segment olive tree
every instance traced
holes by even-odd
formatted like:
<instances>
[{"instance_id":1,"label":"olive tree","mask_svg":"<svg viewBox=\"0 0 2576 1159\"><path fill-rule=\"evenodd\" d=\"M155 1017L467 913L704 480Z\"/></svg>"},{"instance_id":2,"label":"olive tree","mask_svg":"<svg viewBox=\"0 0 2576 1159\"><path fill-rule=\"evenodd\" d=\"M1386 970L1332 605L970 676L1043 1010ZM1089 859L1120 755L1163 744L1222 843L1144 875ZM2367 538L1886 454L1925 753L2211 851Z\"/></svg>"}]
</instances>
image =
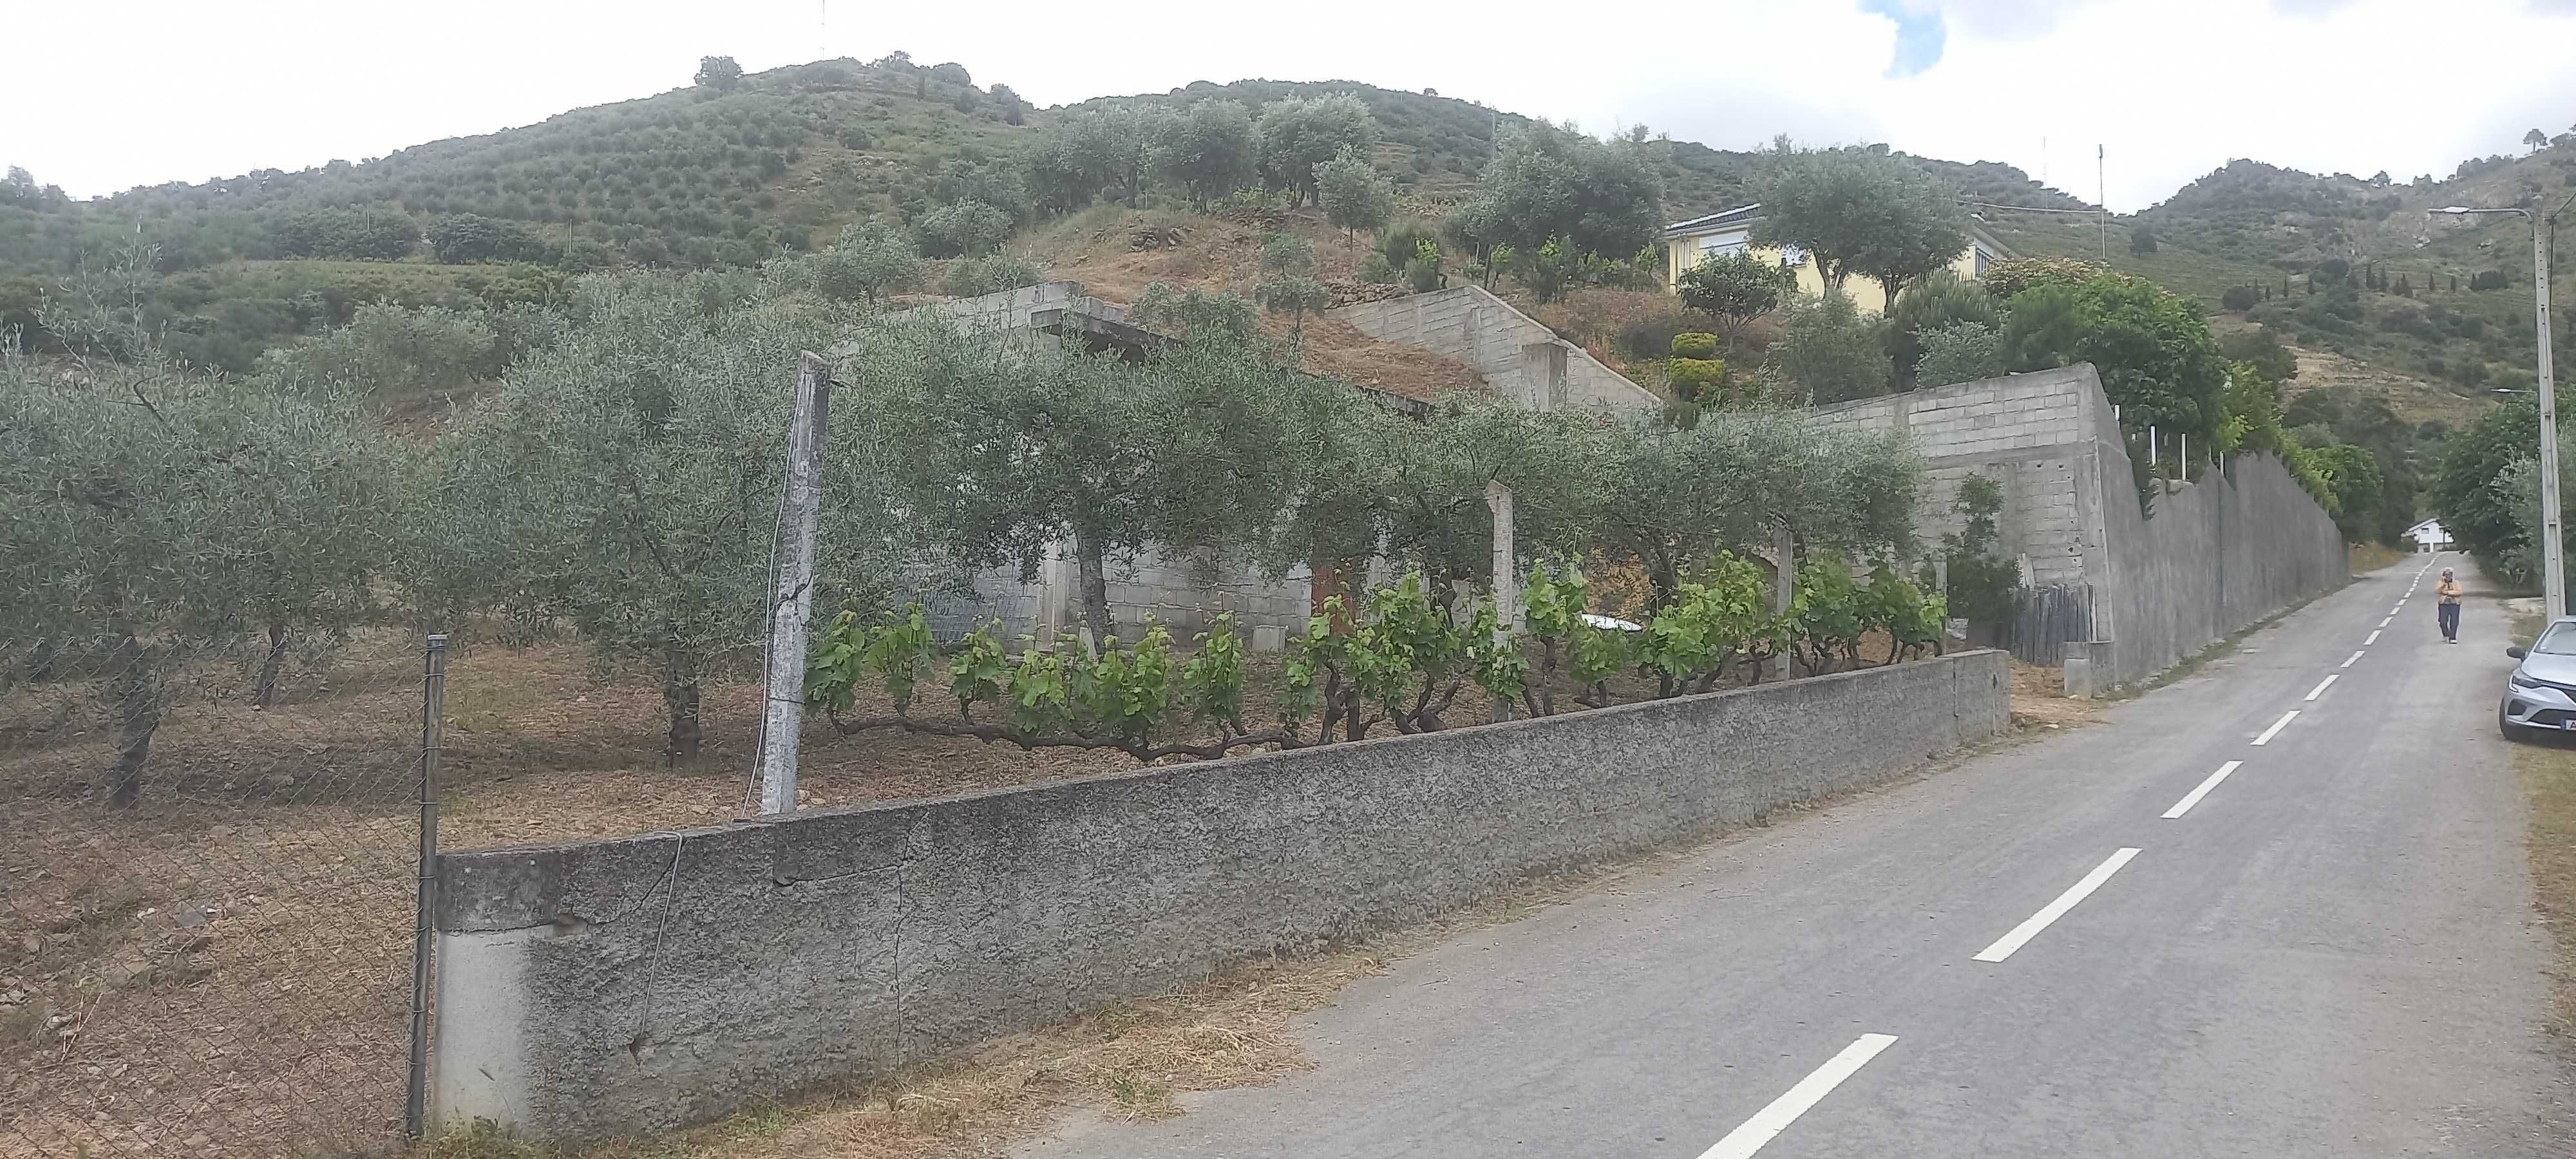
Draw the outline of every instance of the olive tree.
<instances>
[{"instance_id":1,"label":"olive tree","mask_svg":"<svg viewBox=\"0 0 2576 1159\"><path fill-rule=\"evenodd\" d=\"M1489 256L1494 245L1507 245L1522 253L1533 253L1553 238L1576 254L1628 259L1655 241L1660 213L1660 179L1639 148L1623 143L1608 143L1574 132L1537 124L1508 131L1484 171L1478 195L1451 218L1463 240L1480 257Z\"/></svg>"},{"instance_id":2,"label":"olive tree","mask_svg":"<svg viewBox=\"0 0 2576 1159\"><path fill-rule=\"evenodd\" d=\"M1611 488L1597 515L1601 547L1639 559L1649 581L1654 608L1668 606L1695 569L1723 550L1747 555L1771 550L1775 529L1788 528L1802 546L1863 558L1904 554L1910 547L1912 511L1921 483L1920 464L1901 438L1883 434L1812 428L1793 411L1748 410L1713 413L1685 431L1647 420L1620 427L1611 449Z\"/></svg>"},{"instance_id":3,"label":"olive tree","mask_svg":"<svg viewBox=\"0 0 2576 1159\"><path fill-rule=\"evenodd\" d=\"M660 677L668 717L668 754L694 759L703 740L699 689L709 674L759 641L767 601L769 557L800 351L832 348L825 326L741 275L624 275L585 278L568 306L574 322L562 340L513 369L488 404L434 449L444 534L435 561L458 600L571 623L605 663L649 663ZM837 477L828 481L828 532L838 533L878 488ZM850 535L825 535L826 570L838 574L856 567Z\"/></svg>"},{"instance_id":4,"label":"olive tree","mask_svg":"<svg viewBox=\"0 0 2576 1159\"><path fill-rule=\"evenodd\" d=\"M825 296L840 301L864 300L874 305L883 295L917 287L924 278L924 266L915 246L903 232L871 220L846 227L833 245L814 257L816 289Z\"/></svg>"},{"instance_id":5,"label":"olive tree","mask_svg":"<svg viewBox=\"0 0 2576 1159\"><path fill-rule=\"evenodd\" d=\"M0 639L18 648L90 648L104 653L103 697L113 718L113 756L103 785L108 804L129 809L140 801L149 749L169 701L171 676L190 660L237 647L254 631L334 633L373 613L380 571L393 556L391 499L401 454L346 406L326 397L200 374L153 362L82 362L66 370L0 349L0 540ZM259 676L260 696L274 683L279 650L273 644Z\"/></svg>"},{"instance_id":6,"label":"olive tree","mask_svg":"<svg viewBox=\"0 0 2576 1159\"><path fill-rule=\"evenodd\" d=\"M1157 135L1150 144L1152 170L1162 179L1181 188L1202 211L1213 199L1229 195L1257 178L1259 161L1258 142L1251 114L1240 101L1210 100L1195 103L1181 113L1157 123Z\"/></svg>"},{"instance_id":7,"label":"olive tree","mask_svg":"<svg viewBox=\"0 0 2576 1159\"><path fill-rule=\"evenodd\" d=\"M948 321L924 317L889 319L867 332L854 373L868 381L867 420L885 445L906 448L890 486L906 510L941 532L953 557L969 567L1015 564L1029 577L1054 550L1071 552L1084 620L1097 642L1113 638L1106 587L1110 563L1151 548L1169 553L1252 551L1289 504L1289 471L1311 457L1303 444L1311 425L1293 417L1300 398L1332 387L1263 356L1257 343L1230 340L1214 329L1193 340L1136 352L1137 362L1045 335L998 335L961 331Z\"/></svg>"},{"instance_id":8,"label":"olive tree","mask_svg":"<svg viewBox=\"0 0 2576 1159\"><path fill-rule=\"evenodd\" d=\"M1269 189L1292 191L1299 204L1319 196L1317 169L1349 150L1365 151L1376 142L1377 126L1366 105L1351 93L1335 93L1313 98L1291 97L1271 102L1262 109L1257 124L1260 174Z\"/></svg>"},{"instance_id":9,"label":"olive tree","mask_svg":"<svg viewBox=\"0 0 2576 1159\"><path fill-rule=\"evenodd\" d=\"M1357 230L1379 230L1393 214L1395 206L1394 184L1378 172L1365 156L1356 149L1348 149L1317 169L1320 198L1330 224L1345 230L1346 245L1351 243Z\"/></svg>"},{"instance_id":10,"label":"olive tree","mask_svg":"<svg viewBox=\"0 0 2576 1159\"><path fill-rule=\"evenodd\" d=\"M1953 260L1967 244L1964 213L1924 170L1905 160L1868 148L1803 149L1783 138L1776 140L1753 184L1752 193L1763 212L1752 228L1752 241L1766 246L1797 246L1812 258L1827 289L1839 289L1851 273L1880 279L1893 299L1905 283Z\"/></svg>"}]
</instances>

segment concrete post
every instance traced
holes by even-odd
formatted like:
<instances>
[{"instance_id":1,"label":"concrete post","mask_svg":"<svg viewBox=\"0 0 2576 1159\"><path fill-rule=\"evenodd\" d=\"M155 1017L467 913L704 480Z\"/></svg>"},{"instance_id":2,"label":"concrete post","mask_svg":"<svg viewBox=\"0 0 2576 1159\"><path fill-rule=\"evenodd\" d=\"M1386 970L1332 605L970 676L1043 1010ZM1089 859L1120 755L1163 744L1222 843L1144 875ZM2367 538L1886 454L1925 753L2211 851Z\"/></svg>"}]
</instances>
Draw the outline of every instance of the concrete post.
<instances>
[{"instance_id":1,"label":"concrete post","mask_svg":"<svg viewBox=\"0 0 2576 1159\"><path fill-rule=\"evenodd\" d=\"M833 367L809 351L803 355L796 388L782 503L775 546L776 582L770 609L770 630L764 686L764 712L759 741L761 812L770 815L795 809L797 770L800 753L803 681L807 656L820 507L821 469Z\"/></svg>"},{"instance_id":2,"label":"concrete post","mask_svg":"<svg viewBox=\"0 0 2576 1159\"><path fill-rule=\"evenodd\" d=\"M1517 594L1515 534L1512 491L1498 480L1489 480L1486 486L1486 500L1492 519L1492 597L1497 619L1493 640L1498 647L1511 641L1520 616ZM1512 703L1508 697L1497 695L1494 699L1494 720L1499 721L1512 719Z\"/></svg>"},{"instance_id":3,"label":"concrete post","mask_svg":"<svg viewBox=\"0 0 2576 1159\"><path fill-rule=\"evenodd\" d=\"M1775 528L1773 546L1776 563L1774 611L1780 614L1786 614L1793 603L1795 583L1794 536L1785 524ZM1791 672L1789 655L1785 649L1773 659L1775 675L1785 679Z\"/></svg>"}]
</instances>

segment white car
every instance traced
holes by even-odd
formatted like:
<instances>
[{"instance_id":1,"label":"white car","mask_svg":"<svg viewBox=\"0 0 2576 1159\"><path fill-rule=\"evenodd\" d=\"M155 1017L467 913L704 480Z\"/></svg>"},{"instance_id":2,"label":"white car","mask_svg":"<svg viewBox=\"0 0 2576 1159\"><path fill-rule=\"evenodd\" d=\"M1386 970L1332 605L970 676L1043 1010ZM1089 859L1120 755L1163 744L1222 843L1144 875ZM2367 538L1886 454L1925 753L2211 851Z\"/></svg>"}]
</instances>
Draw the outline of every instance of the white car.
<instances>
[{"instance_id":1,"label":"white car","mask_svg":"<svg viewBox=\"0 0 2576 1159\"><path fill-rule=\"evenodd\" d=\"M2507 654L2521 661L2508 678L2508 685L2499 704L2498 724L2506 739L2523 739L2536 731L2576 732L2576 617L2563 617L2550 623L2529 649L2517 647L2507 649Z\"/></svg>"}]
</instances>

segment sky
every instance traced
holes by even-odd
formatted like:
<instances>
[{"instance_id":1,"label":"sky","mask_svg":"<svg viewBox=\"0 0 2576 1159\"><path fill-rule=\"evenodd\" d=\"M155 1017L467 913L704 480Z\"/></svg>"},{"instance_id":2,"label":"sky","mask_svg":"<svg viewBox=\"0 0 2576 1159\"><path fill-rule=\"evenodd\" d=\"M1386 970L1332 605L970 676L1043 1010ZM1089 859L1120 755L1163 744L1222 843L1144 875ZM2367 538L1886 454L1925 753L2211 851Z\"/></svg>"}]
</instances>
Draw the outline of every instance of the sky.
<instances>
[{"instance_id":1,"label":"sky","mask_svg":"<svg viewBox=\"0 0 2576 1159\"><path fill-rule=\"evenodd\" d=\"M701 54L730 54L752 71L834 55L873 59L900 48L922 63L960 61L980 84L1005 83L1041 105L1254 77L1426 89L1607 134L1631 124L1721 148L1751 148L1783 132L1810 144L1881 142L1922 156L2009 162L2089 200L2096 199L2095 146L2106 151L2101 189L2119 212L2141 209L2235 157L2321 172L2447 175L2463 157L2516 152L2527 129L2564 132L2576 123L2576 0L1696 0L1690 3L1396 5L1319 0L1225 5L1126 0L1092 17L1056 0L931 4L878 0L624 0L620 3L454 0L435 7L290 0L224 3L91 0L14 12L11 43L0 48L13 113L0 124L0 159L81 197L147 184L370 158L411 144L530 123L573 107L635 98L687 84Z\"/></svg>"}]
</instances>

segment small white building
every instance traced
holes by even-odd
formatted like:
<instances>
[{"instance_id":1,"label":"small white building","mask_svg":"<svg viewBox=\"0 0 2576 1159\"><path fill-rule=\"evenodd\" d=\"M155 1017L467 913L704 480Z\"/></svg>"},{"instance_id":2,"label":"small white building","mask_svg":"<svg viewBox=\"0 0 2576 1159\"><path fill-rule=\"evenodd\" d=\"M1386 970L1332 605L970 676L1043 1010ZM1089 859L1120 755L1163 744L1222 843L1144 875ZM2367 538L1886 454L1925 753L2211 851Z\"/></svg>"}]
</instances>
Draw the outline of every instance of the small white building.
<instances>
[{"instance_id":1,"label":"small white building","mask_svg":"<svg viewBox=\"0 0 2576 1159\"><path fill-rule=\"evenodd\" d=\"M2418 553L2427 553L2448 550L2451 546L2450 536L2437 520L2428 519L2411 526L2405 534L2414 542Z\"/></svg>"}]
</instances>

